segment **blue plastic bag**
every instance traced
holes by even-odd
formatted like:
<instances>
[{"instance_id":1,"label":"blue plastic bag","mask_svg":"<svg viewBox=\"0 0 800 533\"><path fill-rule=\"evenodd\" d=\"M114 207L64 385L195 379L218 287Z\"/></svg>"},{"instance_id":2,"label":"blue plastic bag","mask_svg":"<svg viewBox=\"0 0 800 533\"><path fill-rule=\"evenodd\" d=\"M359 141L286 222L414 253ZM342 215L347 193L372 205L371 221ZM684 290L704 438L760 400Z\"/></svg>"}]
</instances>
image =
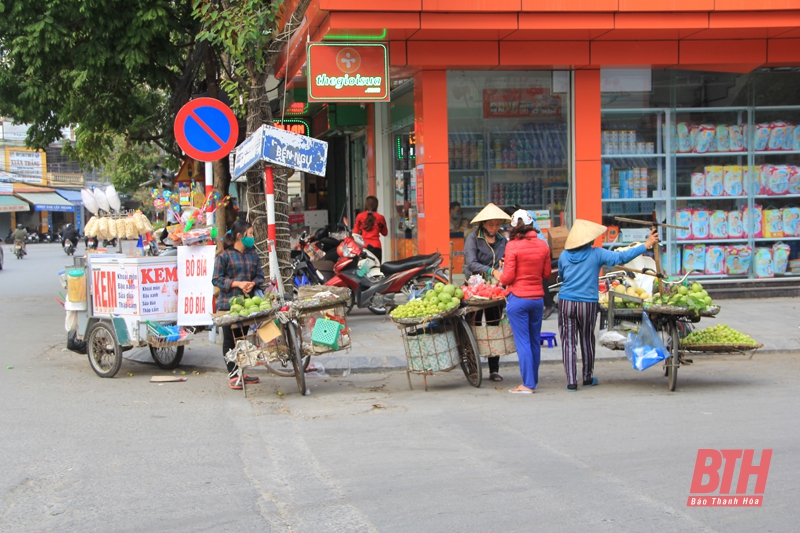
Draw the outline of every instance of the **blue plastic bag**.
<instances>
[{"instance_id":1,"label":"blue plastic bag","mask_svg":"<svg viewBox=\"0 0 800 533\"><path fill-rule=\"evenodd\" d=\"M642 324L639 333L634 338L630 333L625 346L625 353L633 368L637 370L642 371L669 357L669 352L661 340L659 335L646 313L643 313Z\"/></svg>"}]
</instances>

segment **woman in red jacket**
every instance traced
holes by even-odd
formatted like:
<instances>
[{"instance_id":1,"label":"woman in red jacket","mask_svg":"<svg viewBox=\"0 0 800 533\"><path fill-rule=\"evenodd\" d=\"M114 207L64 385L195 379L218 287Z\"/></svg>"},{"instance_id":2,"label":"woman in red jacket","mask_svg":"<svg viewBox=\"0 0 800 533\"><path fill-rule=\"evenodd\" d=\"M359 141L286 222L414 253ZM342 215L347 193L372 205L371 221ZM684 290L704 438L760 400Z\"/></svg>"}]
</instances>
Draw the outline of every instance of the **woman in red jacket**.
<instances>
[{"instance_id":1,"label":"woman in red jacket","mask_svg":"<svg viewBox=\"0 0 800 533\"><path fill-rule=\"evenodd\" d=\"M356 216L354 228L354 233L361 235L366 245L378 259L382 263L382 247L380 239L381 235L388 236L388 230L384 216L376 212L378 208L378 199L374 196L368 196L365 201L365 210Z\"/></svg>"},{"instance_id":2,"label":"woman in red jacket","mask_svg":"<svg viewBox=\"0 0 800 533\"><path fill-rule=\"evenodd\" d=\"M535 391L538 381L538 372L540 361L540 337L543 311L544 307L543 300L544 295L543 280L547 279L551 272L550 251L546 243L539 238L537 233L533 228L533 219L528 211L518 210L512 216L510 238L505 250L503 272L493 271L493 275L510 290L506 309L514 336L519 360L522 384L509 392L520 394L530 394Z\"/></svg>"}]
</instances>

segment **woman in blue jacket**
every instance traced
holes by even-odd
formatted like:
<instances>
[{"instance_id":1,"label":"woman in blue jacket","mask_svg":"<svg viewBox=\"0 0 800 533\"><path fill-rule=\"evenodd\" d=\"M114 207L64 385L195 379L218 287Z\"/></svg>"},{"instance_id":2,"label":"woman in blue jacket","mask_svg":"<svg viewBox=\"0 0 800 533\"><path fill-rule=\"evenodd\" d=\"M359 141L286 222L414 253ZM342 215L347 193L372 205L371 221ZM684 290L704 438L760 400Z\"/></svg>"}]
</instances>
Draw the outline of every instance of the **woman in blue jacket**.
<instances>
[{"instance_id":1,"label":"woman in blue jacket","mask_svg":"<svg viewBox=\"0 0 800 533\"><path fill-rule=\"evenodd\" d=\"M562 357L567 379L567 391L577 391L577 343L581 346L583 372L583 386L595 386L599 382L593 375L595 352L595 338L594 331L598 307L598 280L600 271L603 266L612 266L626 263L656 246L659 240L655 228L644 244L622 252L615 252L601 248L592 247L592 243L606 232L607 227L586 220L576 219L565 243L565 250L561 253L558 264L559 273L562 283L559 293L559 316L558 320L562 349Z\"/></svg>"}]
</instances>

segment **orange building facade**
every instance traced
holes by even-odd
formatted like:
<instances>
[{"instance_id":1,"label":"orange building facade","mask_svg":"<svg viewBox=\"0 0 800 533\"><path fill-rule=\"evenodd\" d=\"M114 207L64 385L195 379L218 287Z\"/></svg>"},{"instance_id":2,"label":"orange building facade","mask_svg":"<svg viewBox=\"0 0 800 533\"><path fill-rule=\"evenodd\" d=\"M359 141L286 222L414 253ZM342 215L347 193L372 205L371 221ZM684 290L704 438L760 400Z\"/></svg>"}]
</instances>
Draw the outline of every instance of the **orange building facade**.
<instances>
[{"instance_id":1,"label":"orange building facade","mask_svg":"<svg viewBox=\"0 0 800 533\"><path fill-rule=\"evenodd\" d=\"M388 244L395 259L413 253L446 252L460 236L450 215L452 202L459 202L467 219L490 200L504 207L517 204L536 212L543 226L568 225L577 217L615 226L605 245L612 247L637 238L636 225L617 222L615 216L689 222L690 235L672 229L662 237L668 242L668 272L692 271L707 278L762 277L791 272L797 264L800 232L792 206L800 201L800 93L800 11L800 0L314 0L275 73L302 87L306 42L387 43L392 85L391 103L367 104L366 192L378 193L395 230ZM771 266L764 265L769 247Z\"/></svg>"}]
</instances>

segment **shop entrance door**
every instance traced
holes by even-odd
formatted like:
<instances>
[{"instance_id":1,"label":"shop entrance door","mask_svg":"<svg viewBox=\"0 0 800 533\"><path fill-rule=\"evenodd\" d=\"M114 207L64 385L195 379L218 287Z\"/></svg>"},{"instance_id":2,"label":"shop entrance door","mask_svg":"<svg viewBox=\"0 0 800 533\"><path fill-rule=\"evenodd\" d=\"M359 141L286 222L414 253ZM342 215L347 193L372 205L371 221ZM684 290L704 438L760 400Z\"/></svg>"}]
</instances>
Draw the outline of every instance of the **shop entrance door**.
<instances>
[{"instance_id":1,"label":"shop entrance door","mask_svg":"<svg viewBox=\"0 0 800 533\"><path fill-rule=\"evenodd\" d=\"M355 216L364 209L365 201L368 194L367 175L366 142L366 135L363 133L350 139L350 158L351 180L350 215L352 220L355 220Z\"/></svg>"}]
</instances>

